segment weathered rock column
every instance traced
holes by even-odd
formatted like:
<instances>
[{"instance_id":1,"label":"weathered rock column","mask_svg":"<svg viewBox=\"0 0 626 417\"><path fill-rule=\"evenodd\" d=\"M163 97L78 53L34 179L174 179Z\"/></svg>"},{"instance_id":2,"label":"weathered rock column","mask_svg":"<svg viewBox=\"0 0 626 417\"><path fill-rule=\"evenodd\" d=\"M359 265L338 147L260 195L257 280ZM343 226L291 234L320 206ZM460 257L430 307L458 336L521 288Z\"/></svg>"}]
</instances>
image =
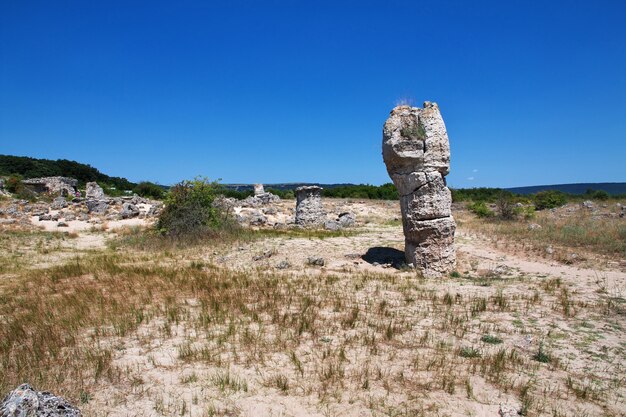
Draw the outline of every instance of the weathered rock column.
<instances>
[{"instance_id":1,"label":"weathered rock column","mask_svg":"<svg viewBox=\"0 0 626 417\"><path fill-rule=\"evenodd\" d=\"M455 222L451 214L451 194L446 185L445 177L450 171L450 151L446 128L436 103L424 102L424 109L407 106L398 106L393 109L383 128L383 157L389 174L399 193L405 239L405 253L407 262L412 264L426 276L433 277L442 276L455 268L456 256L454 245Z\"/></svg>"},{"instance_id":2,"label":"weathered rock column","mask_svg":"<svg viewBox=\"0 0 626 417\"><path fill-rule=\"evenodd\" d=\"M323 207L321 199L321 194L322 188L318 186L303 186L296 189L296 210L295 223L302 226L311 227L318 227L323 225L326 219L326 214Z\"/></svg>"},{"instance_id":3,"label":"weathered rock column","mask_svg":"<svg viewBox=\"0 0 626 417\"><path fill-rule=\"evenodd\" d=\"M254 184L254 195L257 196L265 193L263 184Z\"/></svg>"},{"instance_id":4,"label":"weathered rock column","mask_svg":"<svg viewBox=\"0 0 626 417\"><path fill-rule=\"evenodd\" d=\"M86 193L85 197L88 199L101 199L105 198L105 194L102 188L95 182L87 182L86 185Z\"/></svg>"}]
</instances>

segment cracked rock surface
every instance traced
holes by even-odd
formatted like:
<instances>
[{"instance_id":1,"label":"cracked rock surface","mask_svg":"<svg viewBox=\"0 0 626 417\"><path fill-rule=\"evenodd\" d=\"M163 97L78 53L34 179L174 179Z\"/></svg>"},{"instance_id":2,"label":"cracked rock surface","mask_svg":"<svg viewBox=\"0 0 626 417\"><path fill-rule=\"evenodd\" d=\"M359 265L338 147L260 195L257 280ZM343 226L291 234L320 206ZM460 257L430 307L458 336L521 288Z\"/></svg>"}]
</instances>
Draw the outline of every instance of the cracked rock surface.
<instances>
[{"instance_id":1,"label":"cracked rock surface","mask_svg":"<svg viewBox=\"0 0 626 417\"><path fill-rule=\"evenodd\" d=\"M323 207L321 197L322 188L318 186L303 186L296 189L296 204L295 223L305 227L321 227L326 221L326 214Z\"/></svg>"},{"instance_id":2,"label":"cracked rock surface","mask_svg":"<svg viewBox=\"0 0 626 417\"><path fill-rule=\"evenodd\" d=\"M424 276L438 277L454 270L456 258L454 247L454 234L456 227L451 211L451 194L446 185L445 177L450 171L450 150L446 128L436 103L425 102L423 108L404 106L398 106L393 109L383 128L383 158L390 176L399 193L405 239L405 254L407 262L416 266Z\"/></svg>"},{"instance_id":3,"label":"cracked rock surface","mask_svg":"<svg viewBox=\"0 0 626 417\"><path fill-rule=\"evenodd\" d=\"M81 411L70 404L64 399L49 392L41 392L34 389L29 384L22 384L5 397L0 408L0 416L5 417L33 417L37 416L46 417L81 417Z\"/></svg>"}]
</instances>

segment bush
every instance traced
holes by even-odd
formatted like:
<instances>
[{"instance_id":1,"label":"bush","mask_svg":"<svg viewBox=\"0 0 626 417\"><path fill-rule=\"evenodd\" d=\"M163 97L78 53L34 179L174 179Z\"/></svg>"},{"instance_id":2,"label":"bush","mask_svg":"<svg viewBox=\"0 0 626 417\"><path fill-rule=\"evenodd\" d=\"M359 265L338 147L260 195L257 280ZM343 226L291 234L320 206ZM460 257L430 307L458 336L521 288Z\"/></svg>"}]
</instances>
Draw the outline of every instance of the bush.
<instances>
[{"instance_id":1,"label":"bush","mask_svg":"<svg viewBox=\"0 0 626 417\"><path fill-rule=\"evenodd\" d=\"M586 194L592 199L595 200L608 200L610 197L609 193L603 190L595 190L590 189L589 191L588 189Z\"/></svg>"},{"instance_id":2,"label":"bush","mask_svg":"<svg viewBox=\"0 0 626 417\"><path fill-rule=\"evenodd\" d=\"M512 194L510 193L503 192L496 201L496 206L499 217L504 220L513 220L517 215L518 211L516 206L513 200Z\"/></svg>"},{"instance_id":3,"label":"bush","mask_svg":"<svg viewBox=\"0 0 626 417\"><path fill-rule=\"evenodd\" d=\"M23 187L22 180L24 178L20 175L12 175L6 180L5 184L5 188L8 192L13 193L18 193Z\"/></svg>"},{"instance_id":4,"label":"bush","mask_svg":"<svg viewBox=\"0 0 626 417\"><path fill-rule=\"evenodd\" d=\"M218 182L210 182L204 178L197 178L191 181L184 181L171 188L165 200L165 207L159 219L157 226L163 235L176 239L201 237L217 230L228 222L227 216L213 206L213 202L220 189Z\"/></svg>"},{"instance_id":5,"label":"bush","mask_svg":"<svg viewBox=\"0 0 626 417\"><path fill-rule=\"evenodd\" d=\"M567 203L567 198L565 194L559 191L550 190L538 192L535 196L534 199L535 206L537 210L549 209L558 207L562 206Z\"/></svg>"},{"instance_id":6,"label":"bush","mask_svg":"<svg viewBox=\"0 0 626 417\"><path fill-rule=\"evenodd\" d=\"M482 218L494 217L494 212L488 208L485 202L483 201L478 201L468 205L468 209L479 217Z\"/></svg>"},{"instance_id":7,"label":"bush","mask_svg":"<svg viewBox=\"0 0 626 417\"><path fill-rule=\"evenodd\" d=\"M150 198L158 200L162 199L164 194L164 189L160 186L154 183L146 181L142 181L136 186L133 191L141 197Z\"/></svg>"}]
</instances>

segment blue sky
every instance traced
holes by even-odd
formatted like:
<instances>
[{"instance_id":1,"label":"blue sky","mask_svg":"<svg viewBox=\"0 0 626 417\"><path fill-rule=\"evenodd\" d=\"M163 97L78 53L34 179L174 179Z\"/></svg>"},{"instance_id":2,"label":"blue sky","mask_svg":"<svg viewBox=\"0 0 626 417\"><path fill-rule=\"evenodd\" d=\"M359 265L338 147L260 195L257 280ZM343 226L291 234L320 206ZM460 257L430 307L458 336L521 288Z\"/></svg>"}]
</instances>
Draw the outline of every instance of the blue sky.
<instances>
[{"instance_id":1,"label":"blue sky","mask_svg":"<svg viewBox=\"0 0 626 417\"><path fill-rule=\"evenodd\" d=\"M535 185L556 183L626 181L626 1L604 1L329 1L184 1L103 1L0 1L0 153L86 162L110 175L170 184L199 175L229 183L272 182L344 182L382 184L389 181L381 156L382 126L394 104L406 98L419 105L426 100L438 102L448 129L452 152L452 169L448 181L454 187Z\"/></svg>"}]
</instances>

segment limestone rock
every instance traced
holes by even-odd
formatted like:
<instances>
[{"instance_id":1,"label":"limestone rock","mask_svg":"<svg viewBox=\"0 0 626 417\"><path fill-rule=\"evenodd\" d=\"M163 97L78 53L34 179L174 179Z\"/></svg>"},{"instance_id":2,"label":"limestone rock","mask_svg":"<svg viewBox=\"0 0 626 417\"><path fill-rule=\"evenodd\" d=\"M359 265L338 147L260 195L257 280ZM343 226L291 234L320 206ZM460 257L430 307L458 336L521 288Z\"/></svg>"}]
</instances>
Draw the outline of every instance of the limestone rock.
<instances>
[{"instance_id":1,"label":"limestone rock","mask_svg":"<svg viewBox=\"0 0 626 417\"><path fill-rule=\"evenodd\" d=\"M126 219L136 217L140 214L140 212L139 208L135 205L131 203L125 202L122 206L122 210L120 213L120 217L121 215L122 219Z\"/></svg>"},{"instance_id":2,"label":"limestone rock","mask_svg":"<svg viewBox=\"0 0 626 417\"><path fill-rule=\"evenodd\" d=\"M337 231L341 229L342 227L340 223L338 221L334 220L326 220L324 224L324 229L331 231Z\"/></svg>"},{"instance_id":3,"label":"limestone rock","mask_svg":"<svg viewBox=\"0 0 626 417\"><path fill-rule=\"evenodd\" d=\"M87 207L89 213L98 214L105 214L108 208L108 202L105 200L87 200L85 203Z\"/></svg>"},{"instance_id":4,"label":"limestone rock","mask_svg":"<svg viewBox=\"0 0 626 417\"><path fill-rule=\"evenodd\" d=\"M325 224L326 218L326 214L323 207L321 199L321 194L322 188L318 186L303 186L296 189L296 210L295 223L302 226L309 227L319 227Z\"/></svg>"},{"instance_id":5,"label":"limestone rock","mask_svg":"<svg viewBox=\"0 0 626 417\"><path fill-rule=\"evenodd\" d=\"M450 151L446 128L436 103L425 102L423 108L400 106L393 109L383 128L383 157L389 174L400 195L400 201L405 239L405 254L407 263L415 265L425 276L443 276L454 269L456 258L454 243L455 224L451 211L452 200L450 191L446 185L445 177L450 171Z\"/></svg>"},{"instance_id":6,"label":"limestone rock","mask_svg":"<svg viewBox=\"0 0 626 417\"><path fill-rule=\"evenodd\" d=\"M42 392L34 390L29 384L22 384L5 397L0 408L0 415L3 417L34 417L38 416L47 417L81 417L81 411L73 406L64 399L56 396L49 392Z\"/></svg>"},{"instance_id":7,"label":"limestone rock","mask_svg":"<svg viewBox=\"0 0 626 417\"><path fill-rule=\"evenodd\" d=\"M265 193L263 184L254 184L254 195L257 196Z\"/></svg>"},{"instance_id":8,"label":"limestone rock","mask_svg":"<svg viewBox=\"0 0 626 417\"><path fill-rule=\"evenodd\" d=\"M61 196L62 197L56 197L53 201L50 207L53 210L59 210L64 208L68 206L68 202L67 202L66 198Z\"/></svg>"},{"instance_id":9,"label":"limestone rock","mask_svg":"<svg viewBox=\"0 0 626 417\"><path fill-rule=\"evenodd\" d=\"M347 212L343 212L345 213L340 213L337 220L342 227L350 227L354 225L356 221L356 217L355 214Z\"/></svg>"},{"instance_id":10,"label":"limestone rock","mask_svg":"<svg viewBox=\"0 0 626 417\"><path fill-rule=\"evenodd\" d=\"M89 182L87 183L86 184L86 193L85 197L89 199L94 199L99 200L105 198L105 195L103 189L95 182Z\"/></svg>"},{"instance_id":11,"label":"limestone rock","mask_svg":"<svg viewBox=\"0 0 626 417\"><path fill-rule=\"evenodd\" d=\"M34 178L23 180L22 183L29 189L34 192L41 193L57 194L63 196L75 196L77 191L76 185L77 187L78 180L71 178L56 176L58 177L50 177Z\"/></svg>"}]
</instances>

